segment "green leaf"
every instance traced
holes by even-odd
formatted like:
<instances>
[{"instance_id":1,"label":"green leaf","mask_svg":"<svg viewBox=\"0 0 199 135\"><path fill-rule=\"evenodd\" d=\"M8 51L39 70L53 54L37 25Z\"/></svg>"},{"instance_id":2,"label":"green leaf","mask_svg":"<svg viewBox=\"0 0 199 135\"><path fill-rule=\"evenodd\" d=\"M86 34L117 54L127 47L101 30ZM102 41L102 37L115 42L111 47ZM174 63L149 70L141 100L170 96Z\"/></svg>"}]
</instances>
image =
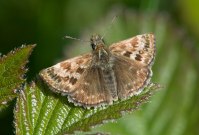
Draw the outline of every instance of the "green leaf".
<instances>
[{"instance_id":1,"label":"green leaf","mask_svg":"<svg viewBox=\"0 0 199 135\"><path fill-rule=\"evenodd\" d=\"M86 109L78 106L74 106L73 103L69 103L66 97L61 96L54 94L48 89L45 90L41 85L38 85L33 82L30 85L26 84L24 90L18 98L17 101L15 111L14 110L15 116L15 122L16 134L21 135L25 134L46 135L65 134L63 133L71 134L77 131L89 131L91 127L114 119L120 118L126 112L131 112L138 109L140 105L149 101L149 98L154 91L160 86L155 84L150 86L138 96L134 96L127 100L115 102L113 105L90 109Z\"/></svg>"},{"instance_id":2,"label":"green leaf","mask_svg":"<svg viewBox=\"0 0 199 135\"><path fill-rule=\"evenodd\" d=\"M25 66L28 61L29 56L35 46L36 45L29 45L25 46L20 47L22 48L15 49L15 50L0 58L0 111L8 105L7 103L14 99L17 95L17 90L20 89L20 85L25 82L24 74L28 71L27 70L25 67Z\"/></svg>"}]
</instances>

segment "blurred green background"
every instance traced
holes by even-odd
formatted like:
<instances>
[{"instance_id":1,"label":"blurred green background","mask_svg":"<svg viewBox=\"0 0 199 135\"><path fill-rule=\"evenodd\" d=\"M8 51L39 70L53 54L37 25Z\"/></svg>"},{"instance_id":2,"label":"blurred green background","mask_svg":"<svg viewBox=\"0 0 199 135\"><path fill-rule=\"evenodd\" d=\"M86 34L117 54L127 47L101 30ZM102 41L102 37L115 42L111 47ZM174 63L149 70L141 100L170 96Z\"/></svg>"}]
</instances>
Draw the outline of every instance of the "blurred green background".
<instances>
[{"instance_id":1,"label":"blurred green background","mask_svg":"<svg viewBox=\"0 0 199 135\"><path fill-rule=\"evenodd\" d=\"M28 80L32 80L39 71L54 64L59 61L91 50L89 44L83 42L73 41L69 39L63 39L64 35L68 35L86 40L88 40L91 34L96 33L102 34L108 30L104 40L109 44L140 34L152 32L156 35L157 54L153 70L154 74L151 81L161 84L164 88L153 96L150 103L145 104L142 108L137 111L127 115L120 119L113 122L92 128L92 132L104 132L116 135L199 135L199 41L199 1L197 0L150 0L102 0L98 1L88 0L62 0L56 1L51 0L47 1L43 0L0 0L0 50L1 54L6 54L11 50L24 44L31 44L36 43L37 45L32 55L28 66L29 70L27 75ZM14 101L9 108L0 113L0 134L14 134L13 113ZM112 18L118 14L118 18L114 23L110 29L109 28Z\"/></svg>"}]
</instances>

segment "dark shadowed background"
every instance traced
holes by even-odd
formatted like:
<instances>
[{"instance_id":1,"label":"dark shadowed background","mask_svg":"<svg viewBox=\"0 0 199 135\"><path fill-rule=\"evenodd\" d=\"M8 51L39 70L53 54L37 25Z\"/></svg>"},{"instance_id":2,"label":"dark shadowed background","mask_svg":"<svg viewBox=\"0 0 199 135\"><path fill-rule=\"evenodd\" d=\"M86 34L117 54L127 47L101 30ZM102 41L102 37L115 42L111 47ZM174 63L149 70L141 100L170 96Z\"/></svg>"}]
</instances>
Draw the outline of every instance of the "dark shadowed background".
<instances>
[{"instance_id":1,"label":"dark shadowed background","mask_svg":"<svg viewBox=\"0 0 199 135\"><path fill-rule=\"evenodd\" d=\"M133 113L126 115L122 118L114 122L93 128L93 131L105 132L116 135L199 135L199 55L199 17L198 0L178 0L174 1L170 0L122 0L103 0L99 1L87 0L62 0L56 1L51 0L47 1L43 0L22 0L18 1L14 0L0 0L0 53L5 54L15 48L19 47L23 44L37 44L31 57L28 65L29 71L27 75L29 81L33 79L38 73L42 69L50 66L61 60L75 56L91 50L88 43L76 41L68 39L62 39L66 34L80 39L89 40L90 35L94 33L103 34L107 31L105 38L107 45L136 35L151 32L156 35L157 54L153 70L154 74L151 81L161 84L164 88L153 96L150 103L148 103L139 110ZM9 108L0 113L0 134L13 134L14 130L13 117L13 113L14 101ZM116 14L118 17L110 29L111 21Z\"/></svg>"}]
</instances>

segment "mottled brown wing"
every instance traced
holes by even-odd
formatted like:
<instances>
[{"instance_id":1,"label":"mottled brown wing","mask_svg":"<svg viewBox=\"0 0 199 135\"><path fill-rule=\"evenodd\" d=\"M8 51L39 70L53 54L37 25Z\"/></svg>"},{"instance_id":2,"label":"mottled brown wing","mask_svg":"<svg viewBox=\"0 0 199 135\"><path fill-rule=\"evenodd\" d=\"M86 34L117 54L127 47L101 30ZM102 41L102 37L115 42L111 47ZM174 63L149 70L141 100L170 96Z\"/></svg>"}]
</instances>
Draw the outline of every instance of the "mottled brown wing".
<instances>
[{"instance_id":1,"label":"mottled brown wing","mask_svg":"<svg viewBox=\"0 0 199 135\"><path fill-rule=\"evenodd\" d=\"M81 77L82 75L88 67L90 62L91 62L92 56L92 54L84 54L86 55L79 56L66 60L55 65L46 69L42 70L39 74L40 76L47 84L53 91L64 94L68 94L74 91L75 86Z\"/></svg>"},{"instance_id":2,"label":"mottled brown wing","mask_svg":"<svg viewBox=\"0 0 199 135\"><path fill-rule=\"evenodd\" d=\"M148 85L152 75L151 67L146 66L141 63L138 61L133 61L123 56L119 56L115 55L115 64L114 69L117 82L118 94L118 98L120 99L124 99L140 93L145 86Z\"/></svg>"},{"instance_id":3,"label":"mottled brown wing","mask_svg":"<svg viewBox=\"0 0 199 135\"><path fill-rule=\"evenodd\" d=\"M47 84L52 90L63 95L68 95L68 100L78 105L81 105L85 107L91 107L100 105L104 103L109 104L113 101L111 95L108 90L106 90L104 83L104 78L101 69L96 67L91 66L92 56L91 54L87 54L85 55L76 57L59 63L53 66L46 69L42 70L39 74L41 77Z\"/></svg>"},{"instance_id":4,"label":"mottled brown wing","mask_svg":"<svg viewBox=\"0 0 199 135\"><path fill-rule=\"evenodd\" d=\"M105 85L104 78L102 71L100 67L92 66L90 66L87 70L82 76L75 86L74 92L69 95L69 99L73 102L77 104L82 105L85 107L94 107L99 106L103 104L112 104L113 99L109 90L108 91Z\"/></svg>"},{"instance_id":5,"label":"mottled brown wing","mask_svg":"<svg viewBox=\"0 0 199 135\"><path fill-rule=\"evenodd\" d=\"M115 58L115 64L114 69L117 81L118 93L118 97L121 99L140 93L143 88L148 84L151 78L152 74L151 67L153 63L155 55L156 50L155 45L155 38L153 34L144 34L142 35L138 35L132 38L122 41L118 43L115 43L109 47L110 51Z\"/></svg>"},{"instance_id":6,"label":"mottled brown wing","mask_svg":"<svg viewBox=\"0 0 199 135\"><path fill-rule=\"evenodd\" d=\"M144 66L148 65L152 65L156 50L155 45L155 38L153 34L145 34L141 35L138 35L129 39L116 43L112 44L109 48L111 52L116 54L117 55L122 55L140 63Z\"/></svg>"}]
</instances>

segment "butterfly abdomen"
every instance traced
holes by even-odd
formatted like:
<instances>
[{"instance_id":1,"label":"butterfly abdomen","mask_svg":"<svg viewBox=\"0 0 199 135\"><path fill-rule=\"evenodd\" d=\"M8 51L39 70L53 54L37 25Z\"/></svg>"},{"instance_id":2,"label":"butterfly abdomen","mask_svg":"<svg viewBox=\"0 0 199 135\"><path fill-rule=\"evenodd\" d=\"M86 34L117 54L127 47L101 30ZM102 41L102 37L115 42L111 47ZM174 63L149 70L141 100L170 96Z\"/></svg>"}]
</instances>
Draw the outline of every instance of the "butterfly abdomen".
<instances>
[{"instance_id":1,"label":"butterfly abdomen","mask_svg":"<svg viewBox=\"0 0 199 135\"><path fill-rule=\"evenodd\" d=\"M104 70L103 72L104 82L107 89L108 90L109 90L111 95L114 101L114 98L116 100L118 96L117 95L117 84L114 72L112 69L107 69L109 70Z\"/></svg>"}]
</instances>

